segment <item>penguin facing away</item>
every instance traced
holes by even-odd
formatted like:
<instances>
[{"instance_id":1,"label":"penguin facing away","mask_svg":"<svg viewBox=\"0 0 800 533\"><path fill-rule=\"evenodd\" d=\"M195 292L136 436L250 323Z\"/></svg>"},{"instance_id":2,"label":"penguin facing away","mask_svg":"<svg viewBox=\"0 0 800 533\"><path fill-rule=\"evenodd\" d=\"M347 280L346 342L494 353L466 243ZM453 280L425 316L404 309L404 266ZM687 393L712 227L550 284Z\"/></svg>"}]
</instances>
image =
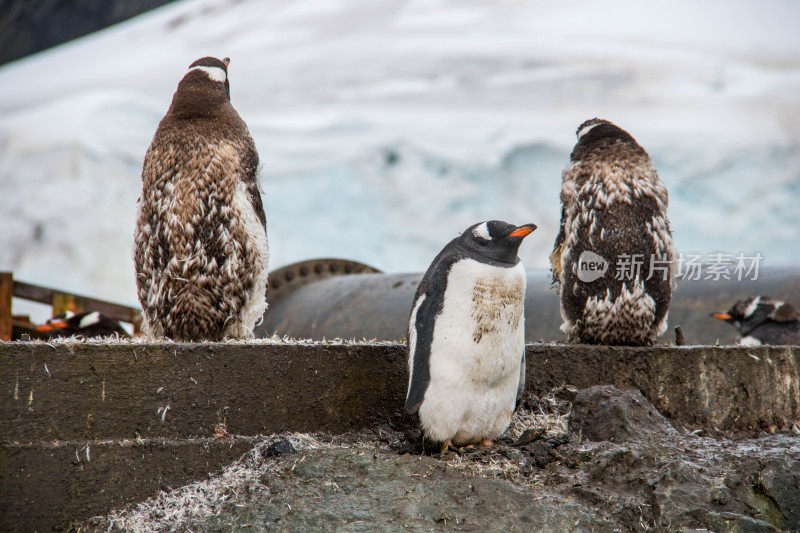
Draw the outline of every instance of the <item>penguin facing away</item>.
<instances>
[{"instance_id":1,"label":"penguin facing away","mask_svg":"<svg viewBox=\"0 0 800 533\"><path fill-rule=\"evenodd\" d=\"M179 83L168 111L161 121L145 157L142 174L143 188L138 204L134 257L138 296L143 309L143 329L150 337L189 341L252 337L254 325L266 309L267 266L269 255L265 216L257 180L258 154L246 124L231 105L227 67L230 60L205 57L194 62Z\"/></svg>"},{"instance_id":2,"label":"penguin facing away","mask_svg":"<svg viewBox=\"0 0 800 533\"><path fill-rule=\"evenodd\" d=\"M563 323L561 327L570 340L593 344L650 345L666 330L668 309L675 285L676 253L667 216L668 192L658 175L648 154L629 133L606 120L595 118L582 123L577 130L577 142L562 176L560 228L550 258L554 284L558 285ZM599 265L604 265L606 270L601 275Z\"/></svg>"},{"instance_id":3,"label":"penguin facing away","mask_svg":"<svg viewBox=\"0 0 800 533\"><path fill-rule=\"evenodd\" d=\"M499 220L477 223L446 245L433 261L421 281L415 295L410 315L408 333L409 381L405 409L408 414L418 414L425 438L446 448L450 445L489 444L508 427L525 387L524 302L526 279L524 267L518 256L518 249L524 238L536 229L536 225L528 224L518 227Z\"/></svg>"},{"instance_id":4,"label":"penguin facing away","mask_svg":"<svg viewBox=\"0 0 800 533\"><path fill-rule=\"evenodd\" d=\"M734 326L739 332L741 336L738 344L745 345L800 345L800 313L793 305L765 296L756 296L737 301L727 312L712 313L712 317L722 320Z\"/></svg>"}]
</instances>

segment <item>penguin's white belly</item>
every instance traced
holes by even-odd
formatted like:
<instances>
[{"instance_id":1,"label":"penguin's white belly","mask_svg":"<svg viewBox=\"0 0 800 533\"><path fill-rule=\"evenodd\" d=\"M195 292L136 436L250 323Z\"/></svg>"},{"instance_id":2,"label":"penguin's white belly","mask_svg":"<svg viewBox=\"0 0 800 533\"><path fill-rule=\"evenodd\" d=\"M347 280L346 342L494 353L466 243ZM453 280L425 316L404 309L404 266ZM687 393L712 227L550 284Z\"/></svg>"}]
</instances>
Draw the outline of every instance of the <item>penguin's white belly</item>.
<instances>
[{"instance_id":1,"label":"penguin's white belly","mask_svg":"<svg viewBox=\"0 0 800 533\"><path fill-rule=\"evenodd\" d=\"M467 444L497 437L508 427L513 414L520 375L521 358L524 348L524 326L523 303L526 279L522 262L511 268L503 268L465 259L454 264L449 274L442 310L436 320L430 354L430 381L419 412L422 427L430 439L438 441L452 440L454 444Z\"/></svg>"}]
</instances>

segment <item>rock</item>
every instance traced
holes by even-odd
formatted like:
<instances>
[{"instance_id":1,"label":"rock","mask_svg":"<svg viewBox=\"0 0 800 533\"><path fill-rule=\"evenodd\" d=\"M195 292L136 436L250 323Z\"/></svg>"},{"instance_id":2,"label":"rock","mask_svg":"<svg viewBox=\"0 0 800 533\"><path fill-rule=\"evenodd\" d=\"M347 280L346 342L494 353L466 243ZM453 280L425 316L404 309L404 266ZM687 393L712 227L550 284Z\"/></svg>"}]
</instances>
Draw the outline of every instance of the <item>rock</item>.
<instances>
[{"instance_id":1,"label":"rock","mask_svg":"<svg viewBox=\"0 0 800 533\"><path fill-rule=\"evenodd\" d=\"M792 431L741 440L704 437L677 431L639 393L606 386L574 391L569 435L534 431L487 448L477 447L438 457L396 453L404 447L400 432L356 433L306 445L308 437L295 435L290 442L298 442L299 454L272 458L267 449L289 439L266 440L225 471L204 482L182 488L90 522L91 527L148 528L222 530L239 528L293 530L481 530L630 531L634 530L744 532L800 530L800 438Z\"/></svg>"},{"instance_id":2,"label":"rock","mask_svg":"<svg viewBox=\"0 0 800 533\"><path fill-rule=\"evenodd\" d=\"M769 522L781 529L785 529L791 525L796 528L800 523L800 470L798 462L787 458L771 458L761 471L752 476L750 488L752 495L751 502Z\"/></svg>"},{"instance_id":3,"label":"rock","mask_svg":"<svg viewBox=\"0 0 800 533\"><path fill-rule=\"evenodd\" d=\"M286 439L281 438L268 446L264 453L265 457L271 457L295 454L298 452L291 443Z\"/></svg>"},{"instance_id":4,"label":"rock","mask_svg":"<svg viewBox=\"0 0 800 533\"><path fill-rule=\"evenodd\" d=\"M637 390L621 390L609 385L600 385L578 391L573 400L570 422L570 431L580 434L584 438L594 441L604 441L619 442L676 436L677 432L667 419L657 411L655 407Z\"/></svg>"},{"instance_id":5,"label":"rock","mask_svg":"<svg viewBox=\"0 0 800 533\"><path fill-rule=\"evenodd\" d=\"M616 531L621 526L573 500L540 487L521 487L509 482L458 468L431 457L400 455L380 450L354 447L350 448L323 448L301 451L293 460L266 459L233 467L230 474L217 476L187 497L186 493L165 494L116 519L116 527L140 529L227 530L245 527L254 530L321 531L390 531L455 529L478 531L540 530L553 531ZM95 519L91 524L109 526L111 519Z\"/></svg>"}]
</instances>

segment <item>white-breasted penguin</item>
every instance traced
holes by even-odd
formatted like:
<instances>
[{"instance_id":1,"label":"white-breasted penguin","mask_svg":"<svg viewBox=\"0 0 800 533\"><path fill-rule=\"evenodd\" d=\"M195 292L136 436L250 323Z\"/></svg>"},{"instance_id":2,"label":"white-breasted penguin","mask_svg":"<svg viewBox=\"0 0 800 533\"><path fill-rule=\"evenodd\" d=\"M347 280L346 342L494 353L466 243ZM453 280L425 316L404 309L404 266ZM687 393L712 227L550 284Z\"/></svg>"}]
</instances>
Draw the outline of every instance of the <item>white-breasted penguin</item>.
<instances>
[{"instance_id":1,"label":"white-breasted penguin","mask_svg":"<svg viewBox=\"0 0 800 533\"><path fill-rule=\"evenodd\" d=\"M573 340L594 344L651 345L667 328L667 313L675 284L676 254L667 216L668 193L648 154L629 133L606 120L595 118L582 123L577 130L577 142L562 176L560 228L550 257L553 280L559 287L563 331Z\"/></svg>"},{"instance_id":2,"label":"white-breasted penguin","mask_svg":"<svg viewBox=\"0 0 800 533\"><path fill-rule=\"evenodd\" d=\"M791 304L765 296L756 296L737 301L727 312L718 312L711 315L732 325L738 330L741 336L738 344L747 345L800 345L800 312Z\"/></svg>"},{"instance_id":3,"label":"white-breasted penguin","mask_svg":"<svg viewBox=\"0 0 800 533\"><path fill-rule=\"evenodd\" d=\"M118 337L130 337L118 321L96 311L76 313L69 311L55 315L44 323L36 327L36 330L52 338L76 336L91 337L102 337L114 335Z\"/></svg>"},{"instance_id":4,"label":"white-breasted penguin","mask_svg":"<svg viewBox=\"0 0 800 533\"><path fill-rule=\"evenodd\" d=\"M507 428L525 386L524 304L526 273L517 253L522 240L537 227L533 224L518 226L495 220L476 224L446 245L433 261L421 281L415 295L410 316L408 332L409 382L405 407L407 414L418 414L425 438L446 448L450 445L489 444Z\"/></svg>"},{"instance_id":5,"label":"white-breasted penguin","mask_svg":"<svg viewBox=\"0 0 800 533\"><path fill-rule=\"evenodd\" d=\"M266 219L257 180L258 154L246 124L231 105L227 67L229 60L204 57L194 62L179 83L167 113L161 121L145 157L142 175L143 189L138 205L134 255L138 296L143 308L143 329L150 337L189 341L252 337L254 326L266 309L267 266L269 253L266 231Z\"/></svg>"}]
</instances>

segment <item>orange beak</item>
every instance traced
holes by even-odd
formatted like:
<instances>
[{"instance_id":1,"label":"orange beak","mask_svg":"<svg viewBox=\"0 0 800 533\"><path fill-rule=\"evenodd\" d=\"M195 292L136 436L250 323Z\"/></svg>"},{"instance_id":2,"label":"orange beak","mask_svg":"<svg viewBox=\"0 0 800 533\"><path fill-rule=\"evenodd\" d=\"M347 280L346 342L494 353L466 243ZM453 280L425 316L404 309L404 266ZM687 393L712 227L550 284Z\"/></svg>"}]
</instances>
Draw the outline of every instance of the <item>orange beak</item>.
<instances>
[{"instance_id":1,"label":"orange beak","mask_svg":"<svg viewBox=\"0 0 800 533\"><path fill-rule=\"evenodd\" d=\"M67 323L61 319L57 321L51 321L47 323L38 326L35 328L39 331L50 331L54 330L58 328L67 328Z\"/></svg>"},{"instance_id":2,"label":"orange beak","mask_svg":"<svg viewBox=\"0 0 800 533\"><path fill-rule=\"evenodd\" d=\"M718 319L723 320L728 320L732 318L732 317L729 313L725 312L720 312L722 313L713 313L711 316Z\"/></svg>"},{"instance_id":3,"label":"orange beak","mask_svg":"<svg viewBox=\"0 0 800 533\"><path fill-rule=\"evenodd\" d=\"M507 236L517 236L524 237L528 235L534 231L538 227L536 225L531 223L532 224L526 224L517 228Z\"/></svg>"}]
</instances>

